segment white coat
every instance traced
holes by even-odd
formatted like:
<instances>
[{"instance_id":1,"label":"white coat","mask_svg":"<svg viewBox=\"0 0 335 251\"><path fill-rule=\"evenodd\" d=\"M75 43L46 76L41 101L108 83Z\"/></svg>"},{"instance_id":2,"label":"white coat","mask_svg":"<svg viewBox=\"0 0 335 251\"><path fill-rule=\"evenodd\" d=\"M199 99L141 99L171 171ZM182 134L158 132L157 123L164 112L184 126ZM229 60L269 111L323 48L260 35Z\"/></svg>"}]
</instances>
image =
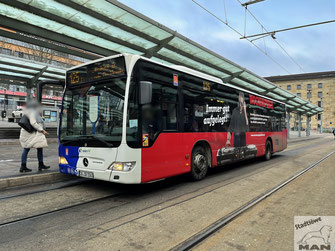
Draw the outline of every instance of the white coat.
<instances>
[{"instance_id":1,"label":"white coat","mask_svg":"<svg viewBox=\"0 0 335 251\"><path fill-rule=\"evenodd\" d=\"M30 124L37 130L31 133L27 132L25 129L21 128L20 135L20 140L19 138L22 147L25 148L44 148L48 146L47 141L45 136L42 132L44 129L44 123L37 111L28 109L23 113L29 118Z\"/></svg>"}]
</instances>

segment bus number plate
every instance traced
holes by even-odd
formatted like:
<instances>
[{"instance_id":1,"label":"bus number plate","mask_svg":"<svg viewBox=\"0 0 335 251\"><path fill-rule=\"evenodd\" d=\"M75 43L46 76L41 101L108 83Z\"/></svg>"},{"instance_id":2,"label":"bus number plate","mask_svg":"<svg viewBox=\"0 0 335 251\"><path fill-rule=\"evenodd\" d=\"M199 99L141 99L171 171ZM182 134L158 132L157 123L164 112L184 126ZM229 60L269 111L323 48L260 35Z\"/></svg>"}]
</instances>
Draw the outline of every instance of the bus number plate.
<instances>
[{"instance_id":1,"label":"bus number plate","mask_svg":"<svg viewBox=\"0 0 335 251\"><path fill-rule=\"evenodd\" d=\"M90 178L94 178L94 176L93 172L84 171L80 171L79 176L81 177Z\"/></svg>"}]
</instances>

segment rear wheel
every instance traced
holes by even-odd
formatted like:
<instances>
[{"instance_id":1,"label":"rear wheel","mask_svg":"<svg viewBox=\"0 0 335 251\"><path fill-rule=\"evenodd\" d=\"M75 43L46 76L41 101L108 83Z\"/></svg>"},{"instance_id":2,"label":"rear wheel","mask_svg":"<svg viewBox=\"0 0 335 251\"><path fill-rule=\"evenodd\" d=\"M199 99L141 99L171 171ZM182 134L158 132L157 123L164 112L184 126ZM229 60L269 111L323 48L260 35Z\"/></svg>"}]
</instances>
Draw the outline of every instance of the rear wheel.
<instances>
[{"instance_id":1,"label":"rear wheel","mask_svg":"<svg viewBox=\"0 0 335 251\"><path fill-rule=\"evenodd\" d=\"M195 147L192 153L191 166L191 175L194 180L199 180L203 179L206 175L208 168L208 159L206 155L206 152L204 148L200 146L196 146L198 147Z\"/></svg>"},{"instance_id":2,"label":"rear wheel","mask_svg":"<svg viewBox=\"0 0 335 251\"><path fill-rule=\"evenodd\" d=\"M272 146L270 141L267 141L266 144L265 155L264 157L266 161L270 160L272 156Z\"/></svg>"}]
</instances>

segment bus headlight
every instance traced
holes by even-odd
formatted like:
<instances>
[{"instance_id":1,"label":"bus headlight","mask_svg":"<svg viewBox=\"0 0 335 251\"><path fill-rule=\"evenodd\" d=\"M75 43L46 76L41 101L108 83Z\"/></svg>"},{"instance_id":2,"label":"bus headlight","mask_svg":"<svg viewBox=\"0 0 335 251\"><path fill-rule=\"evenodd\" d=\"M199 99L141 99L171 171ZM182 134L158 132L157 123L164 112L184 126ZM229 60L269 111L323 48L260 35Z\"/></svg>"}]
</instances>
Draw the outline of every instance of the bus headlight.
<instances>
[{"instance_id":1,"label":"bus headlight","mask_svg":"<svg viewBox=\"0 0 335 251\"><path fill-rule=\"evenodd\" d=\"M112 164L112 170L115 171L123 171L123 166L122 162L116 162Z\"/></svg>"},{"instance_id":2,"label":"bus headlight","mask_svg":"<svg viewBox=\"0 0 335 251\"><path fill-rule=\"evenodd\" d=\"M63 157L59 156L59 164L67 165L68 163L65 157Z\"/></svg>"},{"instance_id":3,"label":"bus headlight","mask_svg":"<svg viewBox=\"0 0 335 251\"><path fill-rule=\"evenodd\" d=\"M131 162L115 162L111 165L109 169L112 169L114 171L121 171L128 172L130 171L135 167L136 163L135 161Z\"/></svg>"},{"instance_id":4,"label":"bus headlight","mask_svg":"<svg viewBox=\"0 0 335 251\"><path fill-rule=\"evenodd\" d=\"M124 162L123 165L123 171L128 172L132 170L135 166L136 162Z\"/></svg>"}]
</instances>

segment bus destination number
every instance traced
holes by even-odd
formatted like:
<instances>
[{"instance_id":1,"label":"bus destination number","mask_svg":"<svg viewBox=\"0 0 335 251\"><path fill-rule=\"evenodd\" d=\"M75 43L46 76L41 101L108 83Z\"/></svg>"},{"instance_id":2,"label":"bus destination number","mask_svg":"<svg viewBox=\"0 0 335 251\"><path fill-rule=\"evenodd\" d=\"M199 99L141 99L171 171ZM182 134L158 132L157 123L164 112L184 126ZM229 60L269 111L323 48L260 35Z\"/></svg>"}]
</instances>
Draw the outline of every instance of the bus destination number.
<instances>
[{"instance_id":1,"label":"bus destination number","mask_svg":"<svg viewBox=\"0 0 335 251\"><path fill-rule=\"evenodd\" d=\"M67 79L69 84L73 85L89 83L89 82L102 80L117 76L121 76L125 74L125 67L124 62L122 58L115 59L111 59L100 62L95 62L97 63L87 65L68 71L67 75Z\"/></svg>"},{"instance_id":2,"label":"bus destination number","mask_svg":"<svg viewBox=\"0 0 335 251\"><path fill-rule=\"evenodd\" d=\"M71 84L76 84L80 82L79 72L72 72L69 76L69 80Z\"/></svg>"},{"instance_id":3,"label":"bus destination number","mask_svg":"<svg viewBox=\"0 0 335 251\"><path fill-rule=\"evenodd\" d=\"M210 83L206 81L203 81L203 90L208 91L212 90L211 89Z\"/></svg>"}]
</instances>

